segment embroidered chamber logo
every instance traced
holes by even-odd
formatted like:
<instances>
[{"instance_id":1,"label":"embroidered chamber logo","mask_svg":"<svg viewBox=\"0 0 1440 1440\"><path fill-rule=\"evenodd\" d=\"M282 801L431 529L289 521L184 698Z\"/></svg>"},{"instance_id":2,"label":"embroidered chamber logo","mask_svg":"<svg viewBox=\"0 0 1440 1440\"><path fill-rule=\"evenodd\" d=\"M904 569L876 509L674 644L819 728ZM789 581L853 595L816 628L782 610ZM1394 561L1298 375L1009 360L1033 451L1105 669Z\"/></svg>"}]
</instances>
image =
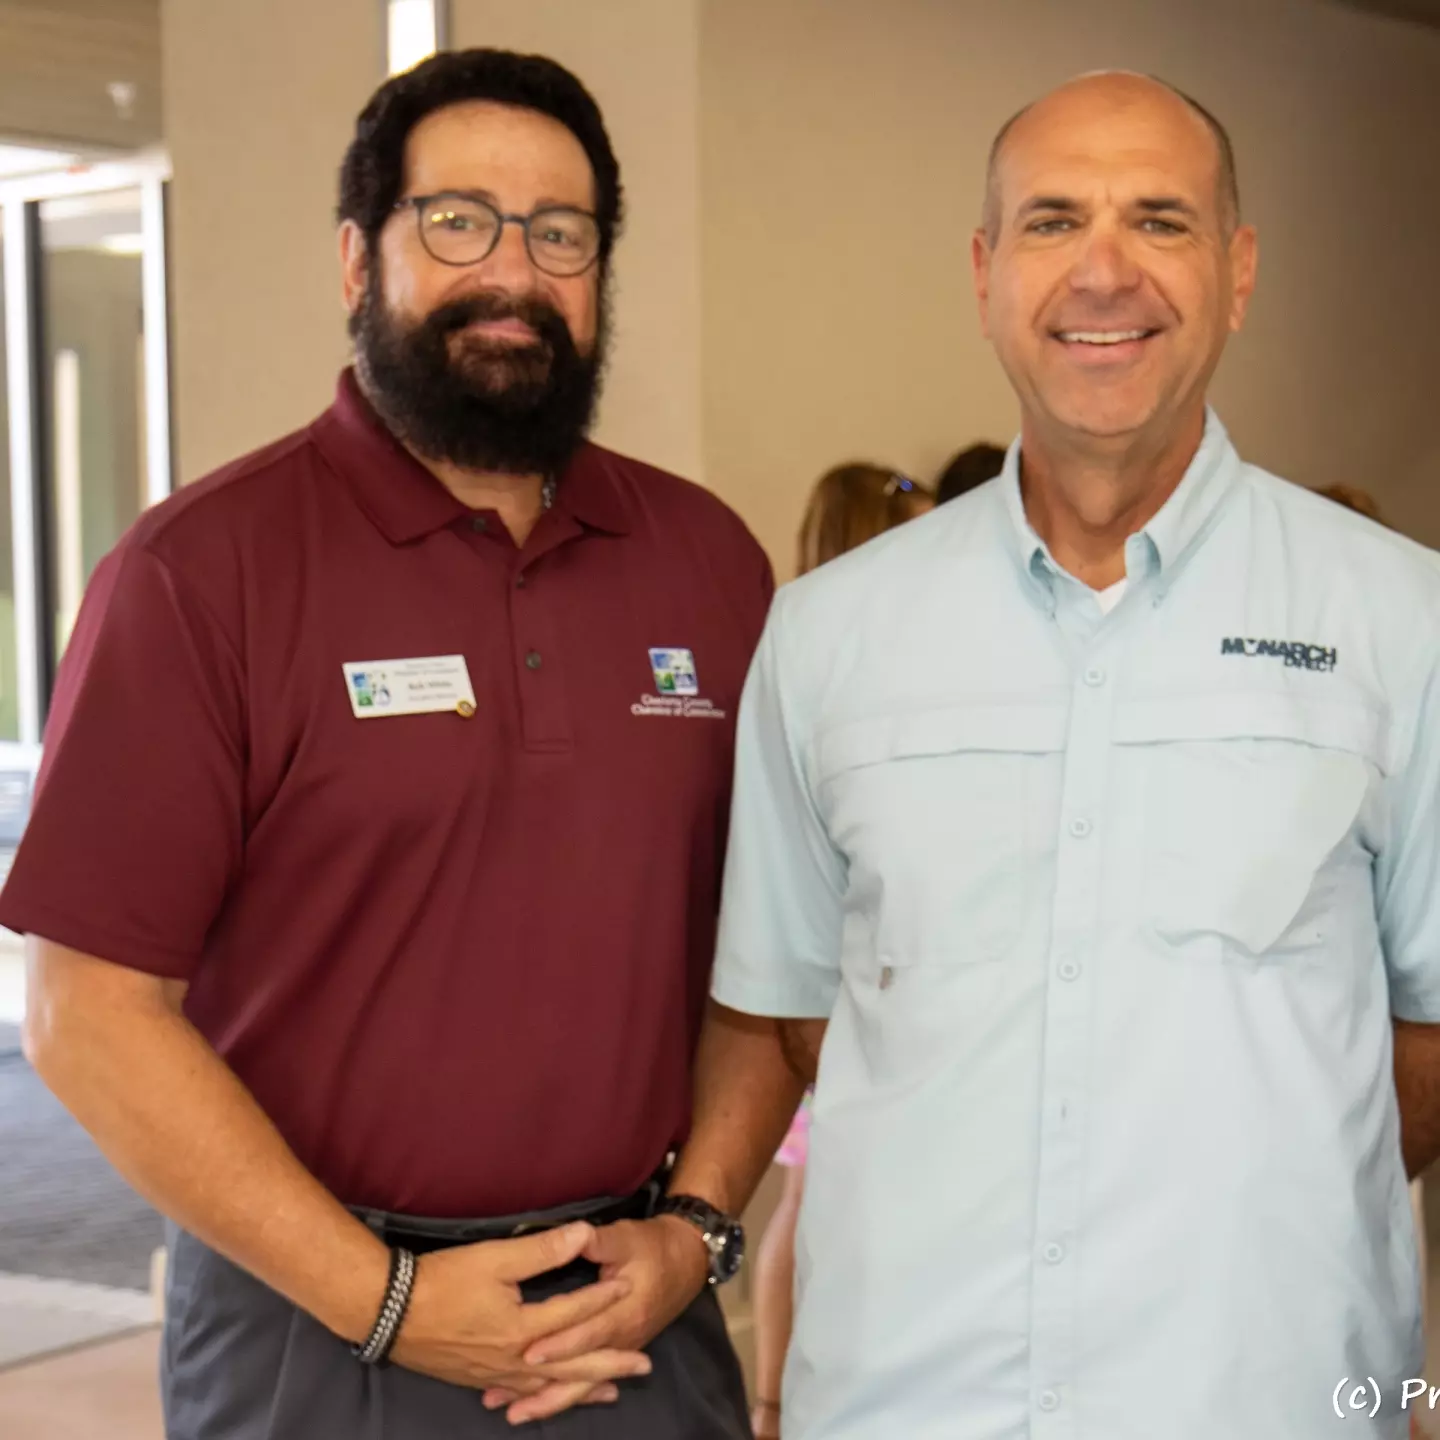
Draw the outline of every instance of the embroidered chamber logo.
<instances>
[{"instance_id":1,"label":"embroidered chamber logo","mask_svg":"<svg viewBox=\"0 0 1440 1440\"><path fill-rule=\"evenodd\" d=\"M1297 642L1262 640L1246 638L1226 638L1221 640L1221 655L1261 656L1281 658L1287 667L1326 672L1334 672L1338 661L1338 652L1335 648Z\"/></svg>"},{"instance_id":2,"label":"embroidered chamber logo","mask_svg":"<svg viewBox=\"0 0 1440 1440\"><path fill-rule=\"evenodd\" d=\"M631 707L631 715L667 718L694 718L725 719L727 714L701 695L697 669L692 650L681 648L651 648L648 653L655 684L655 693L642 695Z\"/></svg>"}]
</instances>

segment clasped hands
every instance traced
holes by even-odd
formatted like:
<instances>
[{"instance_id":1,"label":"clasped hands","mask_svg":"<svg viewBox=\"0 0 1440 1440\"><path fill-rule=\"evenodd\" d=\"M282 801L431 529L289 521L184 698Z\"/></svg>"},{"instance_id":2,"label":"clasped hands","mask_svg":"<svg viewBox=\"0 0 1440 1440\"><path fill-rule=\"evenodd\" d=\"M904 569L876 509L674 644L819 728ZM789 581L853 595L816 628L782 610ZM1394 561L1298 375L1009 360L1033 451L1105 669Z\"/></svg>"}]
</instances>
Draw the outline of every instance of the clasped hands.
<instances>
[{"instance_id":1,"label":"clasped hands","mask_svg":"<svg viewBox=\"0 0 1440 1440\"><path fill-rule=\"evenodd\" d=\"M706 1284L709 1256L699 1232L682 1218L663 1216L597 1228L581 1222L519 1239L486 1242L428 1253L420 1258L413 1297L392 1355L394 1362L449 1383L483 1390L486 1408L505 1411L514 1425L553 1416L575 1405L612 1403L619 1398L619 1381L649 1374L652 1364L643 1349L688 1307ZM523 1300L520 1284L578 1260L588 1260L600 1269L596 1282L531 1304Z\"/></svg>"}]
</instances>

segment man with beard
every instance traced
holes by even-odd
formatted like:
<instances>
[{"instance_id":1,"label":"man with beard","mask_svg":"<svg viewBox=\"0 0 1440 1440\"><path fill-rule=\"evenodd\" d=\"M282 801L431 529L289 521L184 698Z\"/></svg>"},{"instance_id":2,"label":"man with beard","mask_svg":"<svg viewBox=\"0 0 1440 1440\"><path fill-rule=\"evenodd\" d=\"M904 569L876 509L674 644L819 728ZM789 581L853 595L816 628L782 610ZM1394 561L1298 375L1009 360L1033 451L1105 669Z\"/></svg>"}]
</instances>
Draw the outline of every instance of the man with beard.
<instances>
[{"instance_id":1,"label":"man with beard","mask_svg":"<svg viewBox=\"0 0 1440 1440\"><path fill-rule=\"evenodd\" d=\"M96 572L58 684L37 805L0 906L0 921L31 936L27 1054L124 1175L174 1221L162 1373L169 1440L324 1440L384 1434L422 1440L499 1434L528 1419L555 1437L747 1436L743 1387L711 1287L737 1267L740 1236L700 1203L666 1193L666 1157L688 1127L688 1069L711 964L737 695L771 595L769 564L738 518L700 488L585 442L604 358L607 275L622 209L619 174L597 106L574 76L545 59L480 50L438 57L383 86L362 114L341 174L340 247L357 364L314 424L196 484L144 516ZM548 1365L525 1358L536 1339L607 1311L655 1313L642 1342Z\"/></svg>"},{"instance_id":2,"label":"man with beard","mask_svg":"<svg viewBox=\"0 0 1440 1440\"><path fill-rule=\"evenodd\" d=\"M784 1130L808 1068L801 1054L823 1033L797 1245L797 1305L783 1395L785 1440L1313 1440L1337 1427L1372 1440L1402 1440L1421 1385L1418 1266L1406 1182L1440 1155L1440 583L1435 554L1241 460L1205 396L1230 334L1242 326L1256 279L1256 233L1242 221L1230 142L1217 120L1171 87L1138 75L1084 76L1031 105L1000 133L972 262L983 324L1020 399L1022 429L999 477L791 585L777 598L745 692L713 1011L698 1052L696 1121L674 1181L724 1209L742 1206ZM632 1334L604 1314L531 1353L550 1362L623 1342Z\"/></svg>"}]
</instances>

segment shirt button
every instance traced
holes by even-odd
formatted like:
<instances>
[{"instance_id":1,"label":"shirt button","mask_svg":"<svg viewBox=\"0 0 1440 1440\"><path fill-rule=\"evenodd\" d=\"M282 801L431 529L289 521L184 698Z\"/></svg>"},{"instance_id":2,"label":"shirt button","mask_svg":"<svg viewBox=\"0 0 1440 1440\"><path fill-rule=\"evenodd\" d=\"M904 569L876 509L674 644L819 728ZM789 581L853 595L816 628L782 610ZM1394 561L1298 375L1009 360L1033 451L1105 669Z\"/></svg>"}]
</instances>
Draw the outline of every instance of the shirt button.
<instances>
[{"instance_id":1,"label":"shirt button","mask_svg":"<svg viewBox=\"0 0 1440 1440\"><path fill-rule=\"evenodd\" d=\"M1106 672L1101 668L1097 667L1091 667L1084 672L1084 682L1091 687L1097 687L1103 685L1107 678Z\"/></svg>"},{"instance_id":2,"label":"shirt button","mask_svg":"<svg viewBox=\"0 0 1440 1440\"><path fill-rule=\"evenodd\" d=\"M535 651L530 651L525 658L525 663L528 668L532 670L538 670L541 666L542 662L542 658L539 652Z\"/></svg>"},{"instance_id":3,"label":"shirt button","mask_svg":"<svg viewBox=\"0 0 1440 1440\"><path fill-rule=\"evenodd\" d=\"M1060 1402L1060 1396L1054 1391L1048 1389L1040 1392L1037 1398L1038 1405L1041 1410L1047 1412L1052 1412L1059 1408Z\"/></svg>"},{"instance_id":4,"label":"shirt button","mask_svg":"<svg viewBox=\"0 0 1440 1440\"><path fill-rule=\"evenodd\" d=\"M1046 1262L1052 1265L1058 1264L1064 1259L1065 1253L1063 1246L1053 1242L1045 1246L1042 1253Z\"/></svg>"},{"instance_id":5,"label":"shirt button","mask_svg":"<svg viewBox=\"0 0 1440 1440\"><path fill-rule=\"evenodd\" d=\"M516 577L516 588L525 588L527 584L527 577L522 573Z\"/></svg>"},{"instance_id":6,"label":"shirt button","mask_svg":"<svg viewBox=\"0 0 1440 1440\"><path fill-rule=\"evenodd\" d=\"M1071 821L1069 828L1070 833L1074 838L1081 839L1088 837L1092 833L1093 825L1089 820L1083 817L1078 817Z\"/></svg>"},{"instance_id":7,"label":"shirt button","mask_svg":"<svg viewBox=\"0 0 1440 1440\"><path fill-rule=\"evenodd\" d=\"M1082 968L1080 964L1072 960L1068 960L1061 963L1058 967L1058 974L1064 981L1073 981L1079 978Z\"/></svg>"},{"instance_id":8,"label":"shirt button","mask_svg":"<svg viewBox=\"0 0 1440 1440\"><path fill-rule=\"evenodd\" d=\"M486 517L482 515L474 515L471 519L471 527L474 532L481 533L487 531L488 527L488 521Z\"/></svg>"}]
</instances>

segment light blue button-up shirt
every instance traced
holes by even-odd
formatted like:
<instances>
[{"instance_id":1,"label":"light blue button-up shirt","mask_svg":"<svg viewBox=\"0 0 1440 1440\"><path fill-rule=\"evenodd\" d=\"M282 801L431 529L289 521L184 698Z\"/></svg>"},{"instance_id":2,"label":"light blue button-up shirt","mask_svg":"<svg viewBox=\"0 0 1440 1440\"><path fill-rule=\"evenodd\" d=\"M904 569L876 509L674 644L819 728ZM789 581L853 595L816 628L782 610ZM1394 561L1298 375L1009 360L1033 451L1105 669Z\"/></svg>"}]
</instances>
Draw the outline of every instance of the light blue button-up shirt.
<instances>
[{"instance_id":1,"label":"light blue button-up shirt","mask_svg":"<svg viewBox=\"0 0 1440 1440\"><path fill-rule=\"evenodd\" d=\"M745 690L715 998L756 1015L827 1016L797 1254L799 1303L784 1396L787 1440L1308 1440L1322 1434L1399 1438L1402 1383L1420 1374L1419 1279L1392 1081L1391 1015L1440 1023L1440 566L1432 552L1240 461L1215 416L1180 488L1125 549L1128 587L1112 614L1055 563L1023 515L1014 450L1002 477L783 589ZM1347 1409L1372 1376L1383 1392L1378 1417Z\"/></svg>"}]
</instances>

